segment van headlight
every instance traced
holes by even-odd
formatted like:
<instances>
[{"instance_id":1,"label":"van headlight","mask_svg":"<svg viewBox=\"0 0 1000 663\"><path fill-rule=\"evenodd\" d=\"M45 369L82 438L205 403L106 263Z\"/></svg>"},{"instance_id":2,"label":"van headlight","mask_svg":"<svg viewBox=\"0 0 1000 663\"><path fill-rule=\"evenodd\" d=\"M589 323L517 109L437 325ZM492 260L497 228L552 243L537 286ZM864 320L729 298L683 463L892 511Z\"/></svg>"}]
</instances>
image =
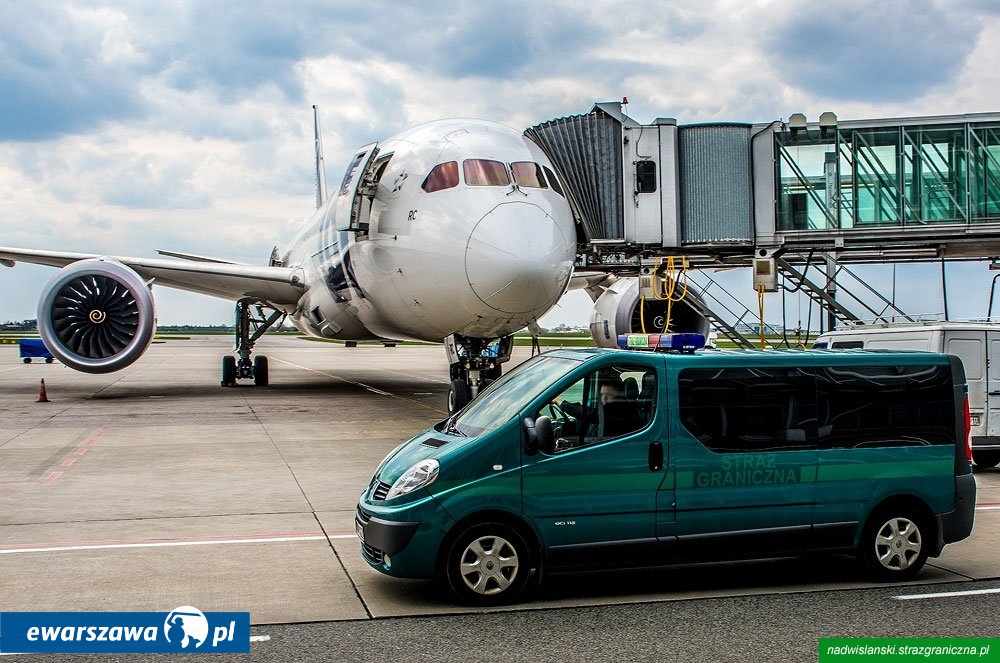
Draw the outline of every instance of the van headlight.
<instances>
[{"instance_id":1,"label":"van headlight","mask_svg":"<svg viewBox=\"0 0 1000 663\"><path fill-rule=\"evenodd\" d=\"M440 464L436 459L425 459L412 466L397 479L391 487L385 497L387 501L399 496L407 494L417 489L427 486L435 481L439 473Z\"/></svg>"}]
</instances>

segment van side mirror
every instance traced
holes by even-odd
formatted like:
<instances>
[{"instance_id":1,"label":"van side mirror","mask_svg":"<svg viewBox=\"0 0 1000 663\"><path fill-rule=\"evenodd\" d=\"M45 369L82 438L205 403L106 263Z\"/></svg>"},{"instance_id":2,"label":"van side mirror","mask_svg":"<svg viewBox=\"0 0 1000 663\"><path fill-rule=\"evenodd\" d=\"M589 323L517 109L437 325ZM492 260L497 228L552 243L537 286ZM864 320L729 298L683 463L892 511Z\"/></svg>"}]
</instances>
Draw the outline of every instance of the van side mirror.
<instances>
[{"instance_id":1,"label":"van side mirror","mask_svg":"<svg viewBox=\"0 0 1000 663\"><path fill-rule=\"evenodd\" d=\"M546 454L550 454L554 453L556 445L551 420L548 416L538 416L534 423L535 427L535 435L537 442L537 448Z\"/></svg>"},{"instance_id":2,"label":"van side mirror","mask_svg":"<svg viewBox=\"0 0 1000 663\"><path fill-rule=\"evenodd\" d=\"M538 451L539 443L536 426L536 422L529 417L522 420L522 427L525 434L524 451L526 455L531 456L535 455Z\"/></svg>"}]
</instances>

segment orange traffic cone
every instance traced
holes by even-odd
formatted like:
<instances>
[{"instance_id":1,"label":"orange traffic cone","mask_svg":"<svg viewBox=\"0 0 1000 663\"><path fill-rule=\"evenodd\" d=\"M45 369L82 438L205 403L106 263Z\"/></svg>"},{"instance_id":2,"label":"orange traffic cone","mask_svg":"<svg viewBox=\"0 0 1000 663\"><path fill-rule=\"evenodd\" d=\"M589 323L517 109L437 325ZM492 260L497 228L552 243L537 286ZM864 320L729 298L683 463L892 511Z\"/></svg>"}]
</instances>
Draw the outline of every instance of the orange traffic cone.
<instances>
[{"instance_id":1,"label":"orange traffic cone","mask_svg":"<svg viewBox=\"0 0 1000 663\"><path fill-rule=\"evenodd\" d=\"M35 402L50 402L46 394L46 389L43 377L40 382L40 387L38 400Z\"/></svg>"}]
</instances>

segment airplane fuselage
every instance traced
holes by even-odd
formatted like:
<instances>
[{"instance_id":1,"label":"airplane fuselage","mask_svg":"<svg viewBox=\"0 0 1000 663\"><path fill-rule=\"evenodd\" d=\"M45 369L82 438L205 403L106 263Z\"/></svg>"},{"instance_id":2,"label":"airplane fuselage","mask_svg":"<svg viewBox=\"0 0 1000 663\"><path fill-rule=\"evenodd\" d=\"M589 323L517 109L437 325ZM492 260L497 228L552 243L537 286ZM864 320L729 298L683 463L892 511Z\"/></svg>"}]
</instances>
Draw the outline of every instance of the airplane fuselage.
<instances>
[{"instance_id":1,"label":"airplane fuselage","mask_svg":"<svg viewBox=\"0 0 1000 663\"><path fill-rule=\"evenodd\" d=\"M290 245L284 264L301 268L308 287L290 318L300 330L313 335L337 339L403 339L438 341L453 333L484 339L508 335L534 322L554 306L567 287L575 257L576 237L572 214L550 164L539 148L512 129L492 122L473 120L447 120L429 123L359 151L340 182Z\"/></svg>"}]
</instances>

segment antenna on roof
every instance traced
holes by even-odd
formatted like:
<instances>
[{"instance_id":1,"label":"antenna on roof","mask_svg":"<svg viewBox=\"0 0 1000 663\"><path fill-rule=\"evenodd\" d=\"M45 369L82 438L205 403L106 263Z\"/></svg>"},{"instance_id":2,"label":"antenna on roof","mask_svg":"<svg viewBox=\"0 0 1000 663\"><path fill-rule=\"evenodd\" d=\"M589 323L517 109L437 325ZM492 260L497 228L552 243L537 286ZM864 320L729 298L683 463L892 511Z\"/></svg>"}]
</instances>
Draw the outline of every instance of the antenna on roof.
<instances>
[{"instance_id":1,"label":"antenna on roof","mask_svg":"<svg viewBox=\"0 0 1000 663\"><path fill-rule=\"evenodd\" d=\"M318 114L318 106L313 104L314 118L315 163L316 165L316 206L318 210L324 203L327 198L325 175L325 167L322 149L322 144Z\"/></svg>"}]
</instances>

